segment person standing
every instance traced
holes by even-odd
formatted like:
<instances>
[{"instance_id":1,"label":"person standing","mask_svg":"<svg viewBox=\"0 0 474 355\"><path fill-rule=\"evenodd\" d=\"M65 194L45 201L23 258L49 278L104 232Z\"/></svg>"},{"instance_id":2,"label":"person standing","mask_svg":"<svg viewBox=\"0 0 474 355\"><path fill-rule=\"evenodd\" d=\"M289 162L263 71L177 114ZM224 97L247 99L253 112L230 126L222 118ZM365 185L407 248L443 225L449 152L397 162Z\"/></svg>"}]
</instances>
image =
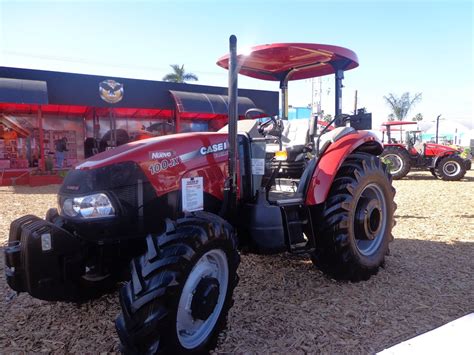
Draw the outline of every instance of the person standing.
<instances>
[{"instance_id":1,"label":"person standing","mask_svg":"<svg viewBox=\"0 0 474 355\"><path fill-rule=\"evenodd\" d=\"M61 169L63 168L65 153L67 150L67 139L64 137L56 141L55 146L55 152L57 168Z\"/></svg>"}]
</instances>

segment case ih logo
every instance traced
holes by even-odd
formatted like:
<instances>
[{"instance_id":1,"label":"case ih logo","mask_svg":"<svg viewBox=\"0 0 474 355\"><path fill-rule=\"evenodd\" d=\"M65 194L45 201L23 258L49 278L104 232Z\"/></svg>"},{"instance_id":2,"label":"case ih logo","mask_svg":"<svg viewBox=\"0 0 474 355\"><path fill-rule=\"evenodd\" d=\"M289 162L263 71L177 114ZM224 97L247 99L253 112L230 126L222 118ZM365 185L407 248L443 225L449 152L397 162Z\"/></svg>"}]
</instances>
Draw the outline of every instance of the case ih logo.
<instances>
[{"instance_id":1,"label":"case ih logo","mask_svg":"<svg viewBox=\"0 0 474 355\"><path fill-rule=\"evenodd\" d=\"M200 149L200 153L203 155L219 152L227 149L227 142L223 142L221 143L215 144L205 147L201 147Z\"/></svg>"},{"instance_id":2,"label":"case ih logo","mask_svg":"<svg viewBox=\"0 0 474 355\"><path fill-rule=\"evenodd\" d=\"M113 80L104 80L99 85L99 90L101 98L105 101L109 103L116 103L122 100L124 92L123 84L117 82Z\"/></svg>"}]
</instances>

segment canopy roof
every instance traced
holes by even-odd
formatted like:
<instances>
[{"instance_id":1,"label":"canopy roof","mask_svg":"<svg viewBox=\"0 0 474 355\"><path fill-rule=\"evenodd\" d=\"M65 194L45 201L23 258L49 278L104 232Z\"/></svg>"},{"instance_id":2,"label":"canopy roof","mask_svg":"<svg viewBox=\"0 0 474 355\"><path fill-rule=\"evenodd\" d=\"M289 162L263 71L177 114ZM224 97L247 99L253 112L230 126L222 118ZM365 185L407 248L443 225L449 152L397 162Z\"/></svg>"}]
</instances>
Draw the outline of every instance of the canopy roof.
<instances>
[{"instance_id":1,"label":"canopy roof","mask_svg":"<svg viewBox=\"0 0 474 355\"><path fill-rule=\"evenodd\" d=\"M382 126L390 126L407 125L415 125L419 123L415 121L387 121L382 123Z\"/></svg>"},{"instance_id":2,"label":"canopy roof","mask_svg":"<svg viewBox=\"0 0 474 355\"><path fill-rule=\"evenodd\" d=\"M220 87L192 84L144 80L125 78L100 76L72 73L67 73L28 69L4 67L0 67L0 79L9 84L9 89L4 90L6 96L0 95L0 103L9 104L45 104L75 107L91 107L108 109L113 107L115 112L121 112L121 109L140 110L156 110L175 111L175 102L169 91L176 91L217 95L227 95L228 87ZM239 89L239 94L249 98L260 108L272 115L278 114L278 92L246 89ZM112 80L122 85L123 93L122 100L114 104L106 102L101 98L99 88L102 82ZM29 85L42 85L44 89L39 90L45 94L41 100L29 100L21 99L20 95L11 96L15 88L20 88L25 95L25 82Z\"/></svg>"},{"instance_id":3,"label":"canopy roof","mask_svg":"<svg viewBox=\"0 0 474 355\"><path fill-rule=\"evenodd\" d=\"M171 95L175 101L178 112L179 110L181 118L217 118L217 116L227 116L228 112L229 99L227 95L223 95L174 91L170 90ZM255 103L250 99L246 97L238 97L238 111L239 116L243 116L248 109L256 107Z\"/></svg>"},{"instance_id":4,"label":"canopy roof","mask_svg":"<svg viewBox=\"0 0 474 355\"><path fill-rule=\"evenodd\" d=\"M282 80L290 70L295 70L288 80L296 80L322 76L335 73L336 68L348 70L358 67L358 59L356 54L351 50L341 47L329 45L304 43L276 43L257 46L251 48L249 54L238 54L239 73L248 76L259 79L277 81ZM217 65L222 67L228 69L229 65L229 56L228 54L217 60Z\"/></svg>"},{"instance_id":5,"label":"canopy roof","mask_svg":"<svg viewBox=\"0 0 474 355\"><path fill-rule=\"evenodd\" d=\"M47 104L48 102L47 84L45 81L31 80L7 78L0 78L0 102L36 104Z\"/></svg>"}]
</instances>

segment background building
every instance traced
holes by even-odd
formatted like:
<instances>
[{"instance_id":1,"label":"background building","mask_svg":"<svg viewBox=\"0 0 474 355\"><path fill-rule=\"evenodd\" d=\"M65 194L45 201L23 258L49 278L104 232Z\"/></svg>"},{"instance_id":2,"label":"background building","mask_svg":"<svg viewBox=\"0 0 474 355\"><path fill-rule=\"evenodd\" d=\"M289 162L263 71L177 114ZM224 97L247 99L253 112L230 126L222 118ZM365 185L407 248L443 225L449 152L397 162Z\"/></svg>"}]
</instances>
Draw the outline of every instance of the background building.
<instances>
[{"instance_id":1,"label":"background building","mask_svg":"<svg viewBox=\"0 0 474 355\"><path fill-rule=\"evenodd\" d=\"M87 157L101 151L134 140L180 132L217 130L227 123L227 88L189 84L119 78L15 68L0 67L0 171L34 168L38 167L44 170L49 159L54 164L55 141L62 138L67 138L66 166L70 167ZM278 112L278 92L239 89L239 114L241 118L248 108L258 107L275 116Z\"/></svg>"}]
</instances>

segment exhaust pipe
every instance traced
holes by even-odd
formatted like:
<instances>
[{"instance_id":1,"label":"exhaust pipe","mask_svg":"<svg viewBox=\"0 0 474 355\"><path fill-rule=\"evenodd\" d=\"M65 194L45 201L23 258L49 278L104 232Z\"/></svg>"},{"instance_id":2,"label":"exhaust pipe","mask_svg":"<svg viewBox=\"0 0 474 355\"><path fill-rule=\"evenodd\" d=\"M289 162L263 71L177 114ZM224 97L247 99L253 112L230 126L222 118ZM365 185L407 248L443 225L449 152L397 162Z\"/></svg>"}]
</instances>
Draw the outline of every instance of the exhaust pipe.
<instances>
[{"instance_id":1,"label":"exhaust pipe","mask_svg":"<svg viewBox=\"0 0 474 355\"><path fill-rule=\"evenodd\" d=\"M237 197L236 195L237 187L236 189L237 181L236 171L237 161L237 132L238 110L238 104L237 100L238 94L238 83L237 46L237 39L235 35L231 35L229 39L229 66L228 89L228 143L228 165L229 175L226 180L224 188L224 199L220 215L230 219L232 218L232 212L235 211Z\"/></svg>"},{"instance_id":2,"label":"exhaust pipe","mask_svg":"<svg viewBox=\"0 0 474 355\"><path fill-rule=\"evenodd\" d=\"M238 92L238 77L237 54L237 39L235 35L231 35L229 39L229 48L230 52L229 59L229 75L228 92L229 100L228 117L229 121L228 128L229 150L229 176L232 180L233 191L235 191L236 183L237 139L238 104L237 102Z\"/></svg>"}]
</instances>

